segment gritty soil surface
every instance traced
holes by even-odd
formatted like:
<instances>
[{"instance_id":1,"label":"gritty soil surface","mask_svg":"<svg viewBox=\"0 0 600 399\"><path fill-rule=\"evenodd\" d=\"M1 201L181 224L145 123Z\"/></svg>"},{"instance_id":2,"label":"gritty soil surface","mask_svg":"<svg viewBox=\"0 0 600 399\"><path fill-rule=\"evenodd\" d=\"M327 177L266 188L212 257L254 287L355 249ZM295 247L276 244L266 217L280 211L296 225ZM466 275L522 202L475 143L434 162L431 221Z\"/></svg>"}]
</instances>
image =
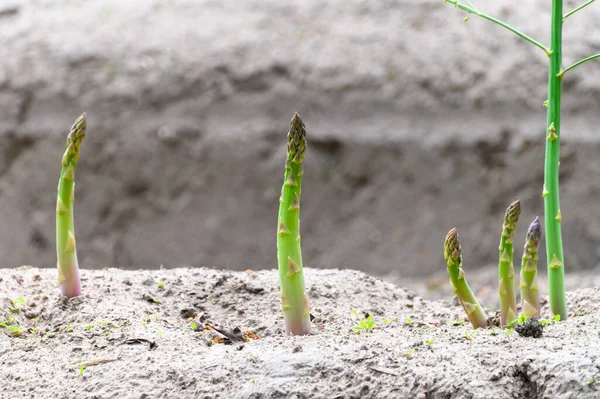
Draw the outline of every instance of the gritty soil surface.
<instances>
[{"instance_id":1,"label":"gritty soil surface","mask_svg":"<svg viewBox=\"0 0 600 399\"><path fill-rule=\"evenodd\" d=\"M297 110L306 122L309 143L302 199L303 246L312 268L346 267L381 274L397 269L404 277L438 271L444 234L453 227L459 228L469 269L494 261L505 207L520 197L524 213L517 232L522 238L530 220L543 213L542 195L547 55L497 26L472 16L465 24L465 14L440 0L227 0L0 0L0 206L4 220L0 227L0 268L24 264L54 268L54 227L55 193L66 134L74 119L87 110L88 131L77 173L76 226L81 264L87 268L120 267L148 268L211 265L237 270L275 268L273 239L285 154L285 136L292 113ZM561 200L567 269L596 266L600 230L599 197L600 143L597 126L600 103L600 68L595 60L566 75L561 156ZM476 6L507 21L544 43L548 43L549 0L479 2ZM595 4L570 18L565 25L565 65L600 51L600 8ZM582 2L567 0L564 8L572 8Z\"/></svg>"},{"instance_id":2,"label":"gritty soil surface","mask_svg":"<svg viewBox=\"0 0 600 399\"><path fill-rule=\"evenodd\" d=\"M545 325L542 338L524 338L517 333L497 328L474 330L463 321L463 310L452 301L429 301L404 289L354 270L305 270L314 328L312 336L284 337L276 271L236 272L202 268L149 271L125 271L114 269L83 271L84 296L69 300L58 296L54 271L25 267L0 271L0 317L7 325L0 328L0 378L4 397L67 398L474 398L596 398L599 394L595 381L600 380L600 290L596 288L570 292L567 299L573 316L567 321ZM375 322L371 331L356 331L354 327L369 314Z\"/></svg>"}]
</instances>

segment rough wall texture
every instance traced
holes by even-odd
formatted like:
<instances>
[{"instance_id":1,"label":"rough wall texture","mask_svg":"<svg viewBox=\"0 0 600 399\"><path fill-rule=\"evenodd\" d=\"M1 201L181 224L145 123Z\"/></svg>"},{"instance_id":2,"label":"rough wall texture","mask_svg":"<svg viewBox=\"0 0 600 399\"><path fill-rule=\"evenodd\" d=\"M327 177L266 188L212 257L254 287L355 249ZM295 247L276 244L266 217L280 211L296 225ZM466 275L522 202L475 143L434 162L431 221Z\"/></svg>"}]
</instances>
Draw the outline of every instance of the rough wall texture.
<instances>
[{"instance_id":1,"label":"rough wall texture","mask_svg":"<svg viewBox=\"0 0 600 399\"><path fill-rule=\"evenodd\" d=\"M455 226L460 230L467 264L474 268L495 260L504 207L520 197L525 211L517 233L521 241L530 218L543 212L541 197L545 114L546 54L493 24L472 18L464 24L463 13L440 0L350 1L173 1L63 0L59 1L5 2L0 7L0 267L28 264L47 267L55 265L54 232L55 191L66 134L73 120L83 111L88 111L88 132L77 176L76 224L80 261L85 267L142 267L208 265L235 269L275 267L275 228L278 198L283 172L285 135L292 112L298 111L306 122L309 140L303 196L302 221L305 264L314 267L351 267L378 273L424 274L444 267L441 251L446 231ZM600 102L600 64L591 62L565 77L564 119L561 170L562 209L567 268L594 267L599 244L600 144L597 133ZM568 20L565 26L565 64L600 51L600 7L593 5ZM546 43L549 1L536 0L518 4L504 1L477 4Z\"/></svg>"}]
</instances>

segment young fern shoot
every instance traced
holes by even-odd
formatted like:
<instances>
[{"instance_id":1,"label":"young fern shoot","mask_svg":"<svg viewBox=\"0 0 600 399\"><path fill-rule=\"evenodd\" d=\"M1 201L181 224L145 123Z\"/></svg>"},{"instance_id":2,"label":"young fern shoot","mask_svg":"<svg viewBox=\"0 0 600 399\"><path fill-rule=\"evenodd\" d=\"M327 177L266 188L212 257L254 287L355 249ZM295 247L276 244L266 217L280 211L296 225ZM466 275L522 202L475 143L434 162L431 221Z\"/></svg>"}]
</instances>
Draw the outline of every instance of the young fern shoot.
<instances>
[{"instance_id":1,"label":"young fern shoot","mask_svg":"<svg viewBox=\"0 0 600 399\"><path fill-rule=\"evenodd\" d=\"M509 205L505 214L499 250L499 291L501 310L501 326L511 325L517 318L517 310L514 277L513 255L514 251L514 235L516 227L520 214L520 201L518 200Z\"/></svg>"},{"instance_id":2,"label":"young fern shoot","mask_svg":"<svg viewBox=\"0 0 600 399\"><path fill-rule=\"evenodd\" d=\"M487 316L469 286L465 278L464 270L462 268L462 251L457 230L454 228L447 233L444 245L444 258L447 263L447 268L452 288L457 296L474 328L487 327Z\"/></svg>"},{"instance_id":3,"label":"young fern shoot","mask_svg":"<svg viewBox=\"0 0 600 399\"><path fill-rule=\"evenodd\" d=\"M58 281L62 295L71 298L81 295L81 287L76 250L73 213L75 169L80 156L80 148L86 133L86 114L84 113L75 121L67 137L66 150L62 159L62 168L59 182L56 209L56 233Z\"/></svg>"},{"instance_id":4,"label":"young fern shoot","mask_svg":"<svg viewBox=\"0 0 600 399\"><path fill-rule=\"evenodd\" d=\"M537 274L538 255L539 243L542 233L542 227L537 216L527 229L526 240L522 260L520 278L520 288L522 303L522 313L527 319L533 316L540 318L540 309L539 292Z\"/></svg>"},{"instance_id":5,"label":"young fern shoot","mask_svg":"<svg viewBox=\"0 0 600 399\"><path fill-rule=\"evenodd\" d=\"M285 167L284 182L280 199L277 230L278 265L281 289L282 309L284 316L286 335L303 335L311 333L311 326L307 296L304 289L304 280L299 228L300 198L303 173L303 161L306 150L306 132L304 124L296 112L291 121L290 128L288 135L287 156Z\"/></svg>"}]
</instances>

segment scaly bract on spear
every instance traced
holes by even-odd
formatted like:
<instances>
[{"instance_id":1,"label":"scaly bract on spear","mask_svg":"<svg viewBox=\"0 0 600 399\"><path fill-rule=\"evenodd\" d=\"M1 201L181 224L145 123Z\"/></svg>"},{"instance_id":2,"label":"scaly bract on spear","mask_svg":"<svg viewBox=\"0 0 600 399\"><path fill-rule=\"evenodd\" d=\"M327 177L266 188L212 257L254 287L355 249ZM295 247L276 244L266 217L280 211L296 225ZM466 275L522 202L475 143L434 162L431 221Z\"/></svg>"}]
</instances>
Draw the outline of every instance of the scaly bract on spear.
<instances>
[{"instance_id":1,"label":"scaly bract on spear","mask_svg":"<svg viewBox=\"0 0 600 399\"><path fill-rule=\"evenodd\" d=\"M514 277L513 255L514 251L514 235L516 227L520 214L520 201L518 200L510 204L506 211L503 224L501 239L499 247L499 268L498 272L499 280L499 291L501 310L501 325L504 326L511 324L517 319L517 310Z\"/></svg>"},{"instance_id":2,"label":"scaly bract on spear","mask_svg":"<svg viewBox=\"0 0 600 399\"><path fill-rule=\"evenodd\" d=\"M303 171L303 162L306 150L306 132L304 124L296 112L291 121L288 139L284 179L280 200L277 229L278 264L281 290L282 310L284 315L286 334L291 335L299 335L310 334L311 328L308 301L304 288L303 268L299 228L300 200Z\"/></svg>"},{"instance_id":3,"label":"scaly bract on spear","mask_svg":"<svg viewBox=\"0 0 600 399\"><path fill-rule=\"evenodd\" d=\"M453 289L469 318L474 328L487 327L487 316L469 286L465 278L464 270L462 268L462 250L460 244L457 230L454 228L447 233L444 245L444 257L447 263L447 268L450 278L450 282Z\"/></svg>"},{"instance_id":4,"label":"scaly bract on spear","mask_svg":"<svg viewBox=\"0 0 600 399\"><path fill-rule=\"evenodd\" d=\"M74 123L67 137L66 150L62 159L62 166L58 188L56 211L56 233L58 281L62 295L71 298L81 295L81 287L77 257L73 214L75 169L80 156L80 148L86 133L86 114L84 113Z\"/></svg>"},{"instance_id":5,"label":"scaly bract on spear","mask_svg":"<svg viewBox=\"0 0 600 399\"><path fill-rule=\"evenodd\" d=\"M537 271L539 243L542 233L542 227L537 216L527 230L525 247L523 252L520 276L520 288L522 303L522 313L528 318L533 316L540 317L539 287L538 286Z\"/></svg>"}]
</instances>

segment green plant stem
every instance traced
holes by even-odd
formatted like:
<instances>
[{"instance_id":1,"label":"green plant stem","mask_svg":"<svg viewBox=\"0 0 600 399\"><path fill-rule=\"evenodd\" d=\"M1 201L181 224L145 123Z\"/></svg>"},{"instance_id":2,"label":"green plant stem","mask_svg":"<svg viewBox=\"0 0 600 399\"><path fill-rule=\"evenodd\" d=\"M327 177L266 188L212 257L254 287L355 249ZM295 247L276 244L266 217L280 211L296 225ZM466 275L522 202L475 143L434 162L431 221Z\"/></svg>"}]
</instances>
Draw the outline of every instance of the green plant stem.
<instances>
[{"instance_id":1,"label":"green plant stem","mask_svg":"<svg viewBox=\"0 0 600 399\"><path fill-rule=\"evenodd\" d=\"M306 149L306 133L304 124L297 112L292 118L288 135L287 155L283 187L280 202L277 231L278 265L281 289L282 309L284 316L286 335L301 335L310 334L311 328L308 300L304 290L304 283L302 257L299 230L300 198L303 173L303 161Z\"/></svg>"},{"instance_id":2,"label":"green plant stem","mask_svg":"<svg viewBox=\"0 0 600 399\"><path fill-rule=\"evenodd\" d=\"M462 252L457 230L454 228L447 233L444 245L444 258L447 263L447 268L451 285L454 291L462 305L474 328L487 327L487 316L467 283L462 265Z\"/></svg>"},{"instance_id":3,"label":"green plant stem","mask_svg":"<svg viewBox=\"0 0 600 399\"><path fill-rule=\"evenodd\" d=\"M588 61L598 58L600 58L600 54L596 54L591 56L590 56L583 59L579 61L560 71L558 75L559 78L562 78L566 72Z\"/></svg>"},{"instance_id":4,"label":"green plant stem","mask_svg":"<svg viewBox=\"0 0 600 399\"><path fill-rule=\"evenodd\" d=\"M74 183L75 169L80 156L80 148L86 133L86 114L84 113L74 123L67 138L66 149L62 159L62 166L58 189L56 212L56 233L58 281L62 295L71 298L81 295L81 288L76 249L73 208L74 200Z\"/></svg>"},{"instance_id":5,"label":"green plant stem","mask_svg":"<svg viewBox=\"0 0 600 399\"><path fill-rule=\"evenodd\" d=\"M506 23L493 17L479 11L475 9L460 3L456 0L443 0L448 3L449 3L462 10L466 12L483 18L503 27L508 30L514 33L520 37L533 44L541 49L548 55L551 51L549 49L538 41L523 33L517 29Z\"/></svg>"},{"instance_id":6,"label":"green plant stem","mask_svg":"<svg viewBox=\"0 0 600 399\"><path fill-rule=\"evenodd\" d=\"M546 141L543 196L544 198L546 249L548 266L548 274L550 309L554 315L560 315L562 321L567 319L567 312L564 279L564 263L561 230L562 215L560 211L559 192L560 129L561 114L561 91L562 77L560 73L562 65L562 25L563 19L562 12L563 0L552 0L551 35L551 52L549 60L549 74Z\"/></svg>"},{"instance_id":7,"label":"green plant stem","mask_svg":"<svg viewBox=\"0 0 600 399\"><path fill-rule=\"evenodd\" d=\"M517 313L516 296L514 284L514 267L513 263L514 243L514 235L516 227L520 214L520 201L518 200L510 204L505 213L499 249L499 293L501 309L501 326L511 325L517 318Z\"/></svg>"},{"instance_id":8,"label":"green plant stem","mask_svg":"<svg viewBox=\"0 0 600 399\"><path fill-rule=\"evenodd\" d=\"M542 232L542 227L537 216L527 229L526 240L522 258L520 278L520 288L522 303L522 313L528 318L533 316L540 317L539 286L538 287L537 270L539 242Z\"/></svg>"},{"instance_id":9,"label":"green plant stem","mask_svg":"<svg viewBox=\"0 0 600 399\"><path fill-rule=\"evenodd\" d=\"M570 16L584 8L596 1L594 0L590 0L580 6L567 13L563 16L562 20L563 24L565 20Z\"/></svg>"}]
</instances>

